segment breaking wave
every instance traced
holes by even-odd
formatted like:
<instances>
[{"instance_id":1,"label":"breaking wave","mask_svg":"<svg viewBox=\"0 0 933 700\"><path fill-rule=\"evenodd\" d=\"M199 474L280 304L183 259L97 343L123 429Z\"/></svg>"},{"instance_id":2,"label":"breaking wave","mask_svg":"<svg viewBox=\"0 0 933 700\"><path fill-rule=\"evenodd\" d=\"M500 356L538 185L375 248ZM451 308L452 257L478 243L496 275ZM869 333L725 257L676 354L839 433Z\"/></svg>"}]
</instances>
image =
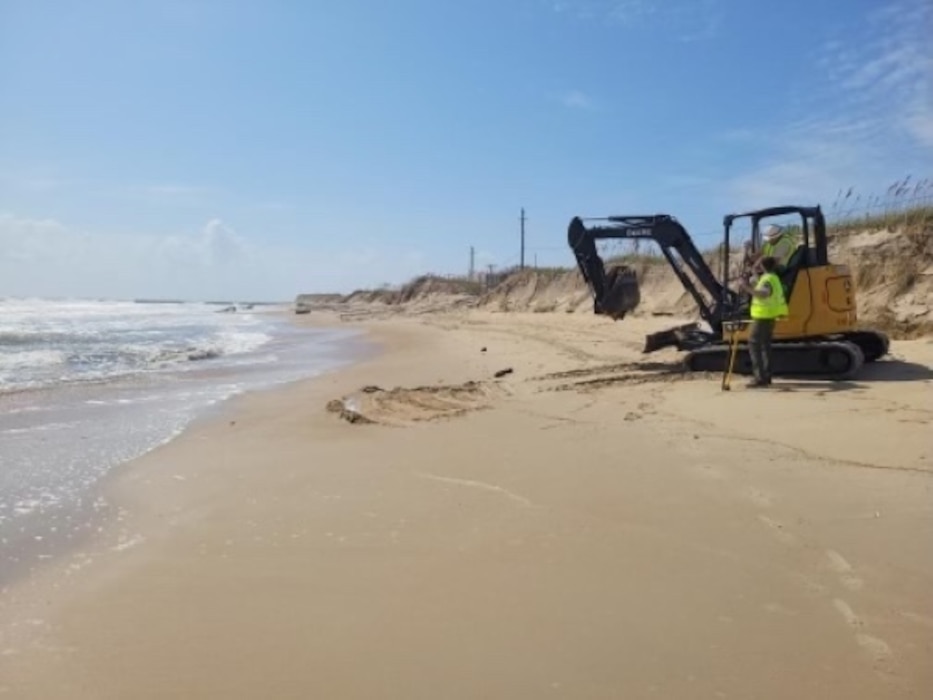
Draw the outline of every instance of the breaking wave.
<instances>
[{"instance_id":1,"label":"breaking wave","mask_svg":"<svg viewBox=\"0 0 933 700\"><path fill-rule=\"evenodd\" d=\"M255 352L273 339L267 320L252 314L218 314L215 309L202 304L173 304L151 309L121 302L75 303L38 302L20 303L5 301L0 303L0 393L56 384L103 380L144 372L184 368L187 363L218 361Z\"/></svg>"}]
</instances>

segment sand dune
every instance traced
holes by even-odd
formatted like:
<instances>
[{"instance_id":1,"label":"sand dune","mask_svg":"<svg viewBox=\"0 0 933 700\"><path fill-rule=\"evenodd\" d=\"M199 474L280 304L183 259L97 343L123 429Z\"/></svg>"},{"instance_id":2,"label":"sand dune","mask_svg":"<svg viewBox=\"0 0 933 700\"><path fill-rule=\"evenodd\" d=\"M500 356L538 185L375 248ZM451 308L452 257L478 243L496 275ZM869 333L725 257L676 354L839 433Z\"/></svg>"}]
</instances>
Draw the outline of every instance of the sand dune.
<instances>
[{"instance_id":1,"label":"sand dune","mask_svg":"<svg viewBox=\"0 0 933 700\"><path fill-rule=\"evenodd\" d=\"M894 339L909 339L933 335L933 230L854 229L831 235L829 251L831 261L851 266L856 281L860 321L865 325L887 331ZM298 298L309 308L337 310L348 320L403 314L418 315L462 309L504 312L569 313L592 314L592 298L576 268L515 271L490 288L456 279L421 277L395 290L360 291L338 299L329 296L324 303L303 295ZM641 302L626 320L664 315L699 320L699 314L695 304L663 258L643 255L627 263L636 273L641 291ZM704 256L711 268L718 273L721 263L716 253L710 253Z\"/></svg>"}]
</instances>

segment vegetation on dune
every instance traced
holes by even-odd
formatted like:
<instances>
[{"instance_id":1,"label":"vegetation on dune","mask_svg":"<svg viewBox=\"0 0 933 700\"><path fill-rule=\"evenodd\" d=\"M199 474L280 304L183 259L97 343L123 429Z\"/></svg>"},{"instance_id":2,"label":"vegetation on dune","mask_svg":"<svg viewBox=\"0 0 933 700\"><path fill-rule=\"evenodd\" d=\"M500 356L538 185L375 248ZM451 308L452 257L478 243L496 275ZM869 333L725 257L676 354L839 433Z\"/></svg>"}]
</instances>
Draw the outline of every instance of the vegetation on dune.
<instances>
[{"instance_id":1,"label":"vegetation on dune","mask_svg":"<svg viewBox=\"0 0 933 700\"><path fill-rule=\"evenodd\" d=\"M870 195L864 198L850 187L844 193L840 191L827 213L828 227L831 233L848 233L867 230L886 230L907 233L933 233L933 180L928 179L912 182L909 174L904 180L893 183L883 195Z\"/></svg>"}]
</instances>

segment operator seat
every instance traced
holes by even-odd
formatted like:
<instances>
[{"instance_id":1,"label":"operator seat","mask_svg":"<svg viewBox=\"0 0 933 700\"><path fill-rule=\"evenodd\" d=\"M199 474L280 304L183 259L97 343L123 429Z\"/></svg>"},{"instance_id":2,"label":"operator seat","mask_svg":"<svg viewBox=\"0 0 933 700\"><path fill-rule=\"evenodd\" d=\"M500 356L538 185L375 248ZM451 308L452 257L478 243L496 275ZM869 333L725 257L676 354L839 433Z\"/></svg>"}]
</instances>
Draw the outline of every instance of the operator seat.
<instances>
[{"instance_id":1,"label":"operator seat","mask_svg":"<svg viewBox=\"0 0 933 700\"><path fill-rule=\"evenodd\" d=\"M805 246L801 243L794 251L789 259L787 264L778 274L785 292L785 298L789 300L799 270L811 266L811 260L810 249Z\"/></svg>"}]
</instances>

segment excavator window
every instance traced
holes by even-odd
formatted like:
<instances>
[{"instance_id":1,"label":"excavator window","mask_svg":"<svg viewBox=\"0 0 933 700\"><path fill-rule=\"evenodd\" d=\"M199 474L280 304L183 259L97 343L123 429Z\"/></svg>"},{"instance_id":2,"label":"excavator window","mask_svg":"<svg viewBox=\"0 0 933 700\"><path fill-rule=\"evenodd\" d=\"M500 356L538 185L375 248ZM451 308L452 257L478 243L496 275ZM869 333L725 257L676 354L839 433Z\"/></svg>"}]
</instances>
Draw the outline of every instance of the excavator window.
<instances>
[{"instance_id":1,"label":"excavator window","mask_svg":"<svg viewBox=\"0 0 933 700\"><path fill-rule=\"evenodd\" d=\"M800 269L808 266L808 255L809 249L801 242L788 261L788 263L779 276L783 286L786 298L789 298Z\"/></svg>"}]
</instances>

